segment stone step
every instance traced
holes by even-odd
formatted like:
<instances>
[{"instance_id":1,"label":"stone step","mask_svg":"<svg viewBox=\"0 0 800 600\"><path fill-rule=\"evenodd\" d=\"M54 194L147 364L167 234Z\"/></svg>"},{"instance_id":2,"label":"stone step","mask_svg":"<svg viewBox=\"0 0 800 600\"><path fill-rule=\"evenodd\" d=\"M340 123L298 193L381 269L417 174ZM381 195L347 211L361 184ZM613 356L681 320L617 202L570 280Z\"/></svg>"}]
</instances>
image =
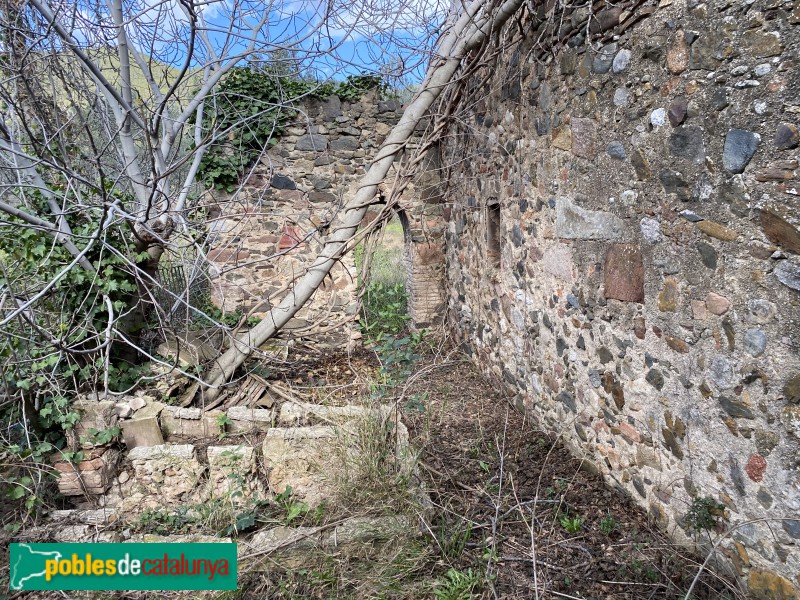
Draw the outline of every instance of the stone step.
<instances>
[{"instance_id":1,"label":"stone step","mask_svg":"<svg viewBox=\"0 0 800 600\"><path fill-rule=\"evenodd\" d=\"M345 462L355 459L359 418L391 418L389 409L368 409L361 407L324 407L294 402L292 408L283 413L283 421L312 421L320 418L339 421L336 425L307 425L295 427L275 427L266 430L263 441L258 448L244 444L218 445L206 447L206 460L201 461L195 445L170 443L136 448L129 451L126 464L106 497L106 505L119 508L126 513L137 514L145 510L159 510L178 504L196 504L215 499L235 497L235 502L240 503L254 497L268 499L291 488L293 497L313 507L334 499L338 474L346 467ZM408 450L408 432L400 421L395 437L401 464L410 471L414 466ZM241 409L250 414L260 409Z\"/></svg>"},{"instance_id":2,"label":"stone step","mask_svg":"<svg viewBox=\"0 0 800 600\"><path fill-rule=\"evenodd\" d=\"M354 405L336 406L327 406L318 404L294 401L286 401L281 406L278 418L278 424L284 426L314 425L325 424L340 424L349 420L361 418L367 415L373 415L384 414L392 408L388 406L377 409Z\"/></svg>"},{"instance_id":3,"label":"stone step","mask_svg":"<svg viewBox=\"0 0 800 600\"><path fill-rule=\"evenodd\" d=\"M355 464L365 436L390 422L389 443L395 443L401 467L411 476L414 471L414 458L410 450L407 429L390 407L368 408L357 406L330 407L298 402L286 402L277 417L277 424L294 426L266 427L260 445L235 444L207 446L203 452L195 444L169 442L153 446L132 448L124 459L123 468L107 493L99 498L102 509L89 510L53 511L50 522L38 534L40 539L53 539L63 542L231 542L230 538L199 534L154 535L129 533L125 530L147 509L167 514L188 506L190 516L203 504L220 499L249 511L253 499L270 500L291 486L291 502L302 502L311 510L323 504L330 506L340 499L337 493L340 474ZM419 514L402 514L389 516L352 516L319 526L273 526L237 540L240 562L249 569L264 570L278 564L288 569L314 563L334 554L358 556L360 561L376 558L385 546L400 538L420 533ZM162 416L176 417L172 425L184 427L178 421L194 422L198 430L210 428L208 418L192 409L162 410ZM422 488L416 487L423 515L431 508L430 500ZM252 409L242 409L241 421L259 423ZM380 419L380 423L361 419Z\"/></svg>"},{"instance_id":4,"label":"stone step","mask_svg":"<svg viewBox=\"0 0 800 600\"><path fill-rule=\"evenodd\" d=\"M262 444L263 465L268 469L268 480L270 489L279 494L290 488L293 496L312 506L317 506L325 500L334 497L335 474L342 469L342 459L335 450L341 443L336 439L342 432L331 426L307 426L288 428L273 428L268 431Z\"/></svg>"},{"instance_id":5,"label":"stone step","mask_svg":"<svg viewBox=\"0 0 800 600\"><path fill-rule=\"evenodd\" d=\"M136 515L145 510L169 510L174 506L198 504L217 499L225 499L237 504L245 502L254 497L266 498L270 495L259 477L257 449L246 445L211 446L206 449L207 464L201 463L195 445L166 443L162 445L135 448L129 452L127 469L121 472L105 499L108 506L117 508L126 515Z\"/></svg>"},{"instance_id":6,"label":"stone step","mask_svg":"<svg viewBox=\"0 0 800 600\"><path fill-rule=\"evenodd\" d=\"M410 476L414 473L414 458L409 446L407 429L390 406L379 407L345 406L334 407L288 401L278 411L234 407L226 412L233 426L264 437L260 443L246 443L248 437L231 436L207 447L175 442L132 448L123 459L122 468L107 493L97 498L102 510L55 511L47 538L62 541L133 541L184 540L184 536L131 535L123 532L147 510L170 515L185 506L190 516L204 505L218 500L249 511L253 500L269 500L291 488L291 502L302 502L311 510L340 501L338 491L349 470L358 467L359 453L373 434L386 435L388 444L395 444L400 467ZM300 565L313 552L378 546L398 536L417 532L417 516L402 515L389 517L352 517L319 527L278 527L258 532L251 539L242 541L244 556L254 558L259 568L277 560ZM198 410L156 405L167 435L214 432L216 417ZM431 505L421 486L416 488L423 512Z\"/></svg>"},{"instance_id":7,"label":"stone step","mask_svg":"<svg viewBox=\"0 0 800 600\"><path fill-rule=\"evenodd\" d=\"M270 489L277 493L281 493L291 486L292 495L313 507L336 496L337 477L348 467L347 463L358 462L358 437L364 433L358 431L360 417L391 419L391 408L371 409L360 407L329 407L327 412L318 410L327 408L313 405L304 405L287 411L286 420L312 420L321 413L344 422L336 425L311 425L296 427L278 427L268 430L262 444L263 464L269 471L268 478ZM396 455L402 470L410 475L414 468L415 459L410 450L407 429L401 420L395 424ZM345 411L336 408L358 409Z\"/></svg>"}]
</instances>

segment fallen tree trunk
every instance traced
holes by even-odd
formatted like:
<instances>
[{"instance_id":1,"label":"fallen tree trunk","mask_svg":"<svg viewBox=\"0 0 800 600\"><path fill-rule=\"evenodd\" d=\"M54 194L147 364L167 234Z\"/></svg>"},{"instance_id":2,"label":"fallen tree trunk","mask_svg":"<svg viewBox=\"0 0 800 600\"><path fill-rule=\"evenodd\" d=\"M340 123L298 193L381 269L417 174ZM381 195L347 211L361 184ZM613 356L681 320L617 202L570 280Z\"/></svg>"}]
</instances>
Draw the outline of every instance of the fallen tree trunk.
<instances>
[{"instance_id":1,"label":"fallen tree trunk","mask_svg":"<svg viewBox=\"0 0 800 600\"><path fill-rule=\"evenodd\" d=\"M386 138L369 169L362 179L357 192L343 207L341 220L328 236L318 258L278 306L274 307L255 328L236 337L231 348L219 357L205 377L201 390L205 400L210 401L216 398L222 387L252 352L276 334L308 301L341 256L349 240L353 238L369 206L374 202L379 186L385 179L396 157L403 149L423 116L450 83L466 55L481 45L492 32L497 32L522 5L523 0L507 0L497 5L490 0L474 0L465 7L464 11L448 28L419 90L405 110L400 120Z\"/></svg>"}]
</instances>

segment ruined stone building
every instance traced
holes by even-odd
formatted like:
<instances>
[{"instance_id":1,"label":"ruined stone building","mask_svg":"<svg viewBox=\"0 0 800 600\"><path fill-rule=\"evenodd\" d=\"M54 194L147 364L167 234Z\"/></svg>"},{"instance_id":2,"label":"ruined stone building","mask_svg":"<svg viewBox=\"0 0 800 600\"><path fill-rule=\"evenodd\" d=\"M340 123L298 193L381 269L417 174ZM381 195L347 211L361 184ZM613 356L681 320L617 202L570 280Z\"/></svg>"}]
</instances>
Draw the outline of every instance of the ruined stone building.
<instances>
[{"instance_id":1,"label":"ruined stone building","mask_svg":"<svg viewBox=\"0 0 800 600\"><path fill-rule=\"evenodd\" d=\"M379 100L374 89L359 100L346 103L334 95L323 101L312 99L303 102L293 124L254 168L243 189L230 196L223 194L217 199L222 211L212 231L213 247L208 256L214 271L214 303L221 308L263 315L271 308L271 298L280 297L318 256L326 230L348 198L354 194L372 156L403 112L398 100ZM419 327L441 320L445 303L442 242L446 225L441 215L446 211L441 201L437 154L431 154L422 176L408 186L400 214L405 231L409 313ZM352 252L342 258L309 303L287 327L298 335L320 332L357 335L350 327L357 308L358 277ZM377 217L377 207L366 214L365 225Z\"/></svg>"},{"instance_id":2,"label":"ruined stone building","mask_svg":"<svg viewBox=\"0 0 800 600\"><path fill-rule=\"evenodd\" d=\"M703 542L684 519L694 500L709 497L725 506L724 526L733 530L719 546L720 563L746 582L756 597L797 598L800 587L800 169L800 3L796 0L601 2L591 7L560 9L565 3L551 3L512 22L491 62L472 76L461 107L439 149L443 195L412 203L405 211L427 226L407 231L409 275L413 297L426 297L423 323L442 318L462 347L499 386L498 403L507 398L555 434L578 456L588 459L611 485L626 492L678 541ZM330 179L315 181L309 174L335 151L357 161L389 124L388 106L375 103L370 112L351 106L342 115L321 106L315 131L298 130L288 157L316 190L297 194L278 181L276 195L314 210ZM295 233L289 225L267 234L272 245ZM348 176L350 167L332 159L334 176ZM333 136L327 123L342 126Z\"/></svg>"}]
</instances>

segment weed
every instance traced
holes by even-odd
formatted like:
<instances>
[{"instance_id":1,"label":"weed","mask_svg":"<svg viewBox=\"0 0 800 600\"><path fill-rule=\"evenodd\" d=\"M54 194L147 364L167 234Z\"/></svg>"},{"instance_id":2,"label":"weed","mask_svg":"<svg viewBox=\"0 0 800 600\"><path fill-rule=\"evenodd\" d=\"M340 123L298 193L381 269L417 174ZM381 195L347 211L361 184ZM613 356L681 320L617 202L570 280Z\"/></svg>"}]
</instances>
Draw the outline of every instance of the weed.
<instances>
[{"instance_id":1,"label":"weed","mask_svg":"<svg viewBox=\"0 0 800 600\"><path fill-rule=\"evenodd\" d=\"M644 575L649 581L654 583L660 581L660 574L656 569L651 566L646 566L644 569Z\"/></svg>"},{"instance_id":2,"label":"weed","mask_svg":"<svg viewBox=\"0 0 800 600\"><path fill-rule=\"evenodd\" d=\"M203 298L203 302L198 307L198 311L203 313L195 317L196 323L202 327L214 326L218 323L227 328L233 328L238 326L242 321L244 317L243 313L239 310L225 311L212 304L209 296ZM244 324L248 327L255 327L261 320L257 317L248 317Z\"/></svg>"},{"instance_id":3,"label":"weed","mask_svg":"<svg viewBox=\"0 0 800 600\"><path fill-rule=\"evenodd\" d=\"M382 383L391 386L398 384L408 378L413 372L415 364L421 357L419 350L425 338L426 331L423 330L412 335L398 338L381 334L376 338L373 347L381 362L380 372Z\"/></svg>"},{"instance_id":4,"label":"weed","mask_svg":"<svg viewBox=\"0 0 800 600\"><path fill-rule=\"evenodd\" d=\"M396 335L402 331L409 318L407 314L407 295L404 283L390 285L377 282L369 284L365 293L361 320L359 321L362 331L369 339L373 339L380 334Z\"/></svg>"},{"instance_id":5,"label":"weed","mask_svg":"<svg viewBox=\"0 0 800 600\"><path fill-rule=\"evenodd\" d=\"M600 520L599 526L600 532L605 535L609 535L617 528L617 524L614 517L612 515L608 514Z\"/></svg>"},{"instance_id":6,"label":"weed","mask_svg":"<svg viewBox=\"0 0 800 600\"><path fill-rule=\"evenodd\" d=\"M193 518L190 514L190 507L186 506L180 506L174 511L155 510L151 509L145 509L138 518L135 524L136 529L147 531L158 534L167 534L174 533L183 529L193 522Z\"/></svg>"},{"instance_id":7,"label":"weed","mask_svg":"<svg viewBox=\"0 0 800 600\"><path fill-rule=\"evenodd\" d=\"M223 530L223 535L230 536L245 532L255 527L257 520L257 513L251 506L248 510L238 513L235 518L235 522Z\"/></svg>"},{"instance_id":8,"label":"weed","mask_svg":"<svg viewBox=\"0 0 800 600\"><path fill-rule=\"evenodd\" d=\"M451 522L444 516L440 516L434 533L438 544L444 556L453 559L459 558L463 553L472 535L472 523L460 517L456 518L455 522Z\"/></svg>"},{"instance_id":9,"label":"weed","mask_svg":"<svg viewBox=\"0 0 800 600\"><path fill-rule=\"evenodd\" d=\"M416 393L410 396L408 400L404 403L404 408L409 411L425 412L427 405L427 401L429 397L429 392Z\"/></svg>"},{"instance_id":10,"label":"weed","mask_svg":"<svg viewBox=\"0 0 800 600\"><path fill-rule=\"evenodd\" d=\"M254 529L262 523L279 523L288 525L309 512L309 506L292 498L292 488L288 488L271 502L252 498L238 506L232 501L243 495L241 490L230 491L223 497L196 504L181 506L172 511L146 509L132 525L135 530L163 534L192 530L212 530L224 536L235 536ZM317 525L322 519L322 515L319 508L312 516Z\"/></svg>"},{"instance_id":11,"label":"weed","mask_svg":"<svg viewBox=\"0 0 800 600\"><path fill-rule=\"evenodd\" d=\"M224 439L227 435L227 428L232 424L232 420L230 418L225 412L218 414L215 420L219 431L218 434L218 439L220 440Z\"/></svg>"},{"instance_id":12,"label":"weed","mask_svg":"<svg viewBox=\"0 0 800 600\"><path fill-rule=\"evenodd\" d=\"M359 325L368 342L374 342L381 336L396 336L403 330L409 318L407 314L407 298L401 248L390 248L379 246L373 251L368 263L365 259L363 245L356 248L355 259L363 288L362 307ZM369 273L362 272L364 264L368 264ZM386 229L391 229L392 223Z\"/></svg>"},{"instance_id":13,"label":"weed","mask_svg":"<svg viewBox=\"0 0 800 600\"><path fill-rule=\"evenodd\" d=\"M467 600L474 597L474 592L479 591L482 580L480 573L471 568L462 571L451 568L438 583L438 587L433 592L434 596L439 600Z\"/></svg>"},{"instance_id":14,"label":"weed","mask_svg":"<svg viewBox=\"0 0 800 600\"><path fill-rule=\"evenodd\" d=\"M324 519L326 513L327 507L324 499L314 510L310 515L310 518L312 525L317 526L321 525Z\"/></svg>"},{"instance_id":15,"label":"weed","mask_svg":"<svg viewBox=\"0 0 800 600\"><path fill-rule=\"evenodd\" d=\"M559 522L566 531L571 534L576 534L582 529L583 519L580 515L572 516L565 514L559 518Z\"/></svg>"},{"instance_id":16,"label":"weed","mask_svg":"<svg viewBox=\"0 0 800 600\"><path fill-rule=\"evenodd\" d=\"M721 518L722 520L725 515L725 506L708 496L706 497L693 499L685 518L688 527L697 531L714 529Z\"/></svg>"},{"instance_id":17,"label":"weed","mask_svg":"<svg viewBox=\"0 0 800 600\"><path fill-rule=\"evenodd\" d=\"M304 503L298 501L292 497L292 490L291 486L287 486L284 491L279 494L275 497L275 503L285 511L283 518L285 524L288 525L297 518L309 512L309 507Z\"/></svg>"},{"instance_id":18,"label":"weed","mask_svg":"<svg viewBox=\"0 0 800 600\"><path fill-rule=\"evenodd\" d=\"M355 600L365 598L385 599L394 598L432 598L432 580L426 578L431 557L427 545L404 537L383 546L374 560L367 560L359 553L352 555L344 552L333 555L320 551L307 552L302 567L290 569L278 567L272 569L247 585L248 597L269 598L277 600L298 600L302 598Z\"/></svg>"},{"instance_id":19,"label":"weed","mask_svg":"<svg viewBox=\"0 0 800 600\"><path fill-rule=\"evenodd\" d=\"M497 560L498 556L496 549L490 546L485 545L482 552L481 557L483 561L493 562Z\"/></svg>"},{"instance_id":20,"label":"weed","mask_svg":"<svg viewBox=\"0 0 800 600\"><path fill-rule=\"evenodd\" d=\"M61 457L65 460L74 464L80 463L84 460L85 456L83 451L79 450L79 451L61 451Z\"/></svg>"},{"instance_id":21,"label":"weed","mask_svg":"<svg viewBox=\"0 0 800 600\"><path fill-rule=\"evenodd\" d=\"M406 507L412 496L409 483L410 461L398 455L397 432L394 420L384 410L373 409L351 423L333 446L343 466L334 476L334 484L343 505L392 512Z\"/></svg>"},{"instance_id":22,"label":"weed","mask_svg":"<svg viewBox=\"0 0 800 600\"><path fill-rule=\"evenodd\" d=\"M83 437L80 443L88 443L94 445L105 445L110 443L116 439L120 435L121 431L120 427L115 426L107 429L99 430L92 428L89 429L90 436Z\"/></svg>"}]
</instances>

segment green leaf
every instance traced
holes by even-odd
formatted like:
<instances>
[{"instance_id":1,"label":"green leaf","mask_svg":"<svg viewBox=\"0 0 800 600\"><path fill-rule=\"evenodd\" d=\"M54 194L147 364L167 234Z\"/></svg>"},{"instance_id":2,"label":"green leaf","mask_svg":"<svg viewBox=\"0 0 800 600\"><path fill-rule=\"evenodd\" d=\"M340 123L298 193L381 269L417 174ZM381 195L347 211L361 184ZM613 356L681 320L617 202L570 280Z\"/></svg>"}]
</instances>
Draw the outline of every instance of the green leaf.
<instances>
[{"instance_id":1,"label":"green leaf","mask_svg":"<svg viewBox=\"0 0 800 600\"><path fill-rule=\"evenodd\" d=\"M245 531L251 528L255 525L255 518L254 514L250 513L243 513L238 516L236 522L236 530L240 532Z\"/></svg>"},{"instance_id":2,"label":"green leaf","mask_svg":"<svg viewBox=\"0 0 800 600\"><path fill-rule=\"evenodd\" d=\"M9 490L8 495L12 500L17 500L21 498L25 495L27 491L24 487L20 486L14 486Z\"/></svg>"}]
</instances>

